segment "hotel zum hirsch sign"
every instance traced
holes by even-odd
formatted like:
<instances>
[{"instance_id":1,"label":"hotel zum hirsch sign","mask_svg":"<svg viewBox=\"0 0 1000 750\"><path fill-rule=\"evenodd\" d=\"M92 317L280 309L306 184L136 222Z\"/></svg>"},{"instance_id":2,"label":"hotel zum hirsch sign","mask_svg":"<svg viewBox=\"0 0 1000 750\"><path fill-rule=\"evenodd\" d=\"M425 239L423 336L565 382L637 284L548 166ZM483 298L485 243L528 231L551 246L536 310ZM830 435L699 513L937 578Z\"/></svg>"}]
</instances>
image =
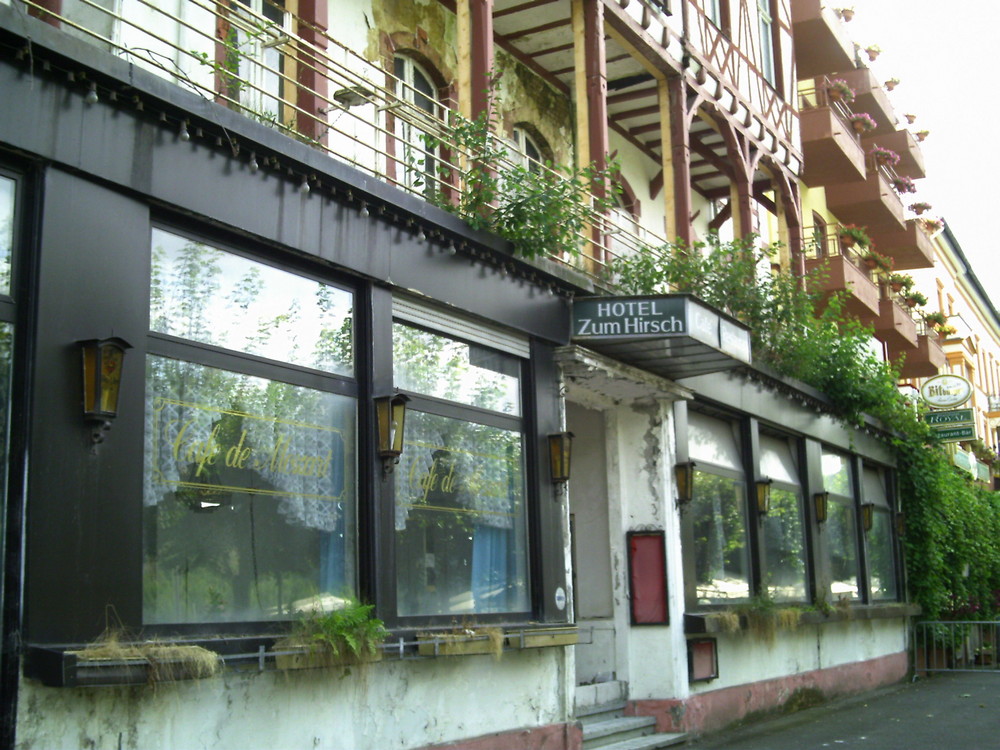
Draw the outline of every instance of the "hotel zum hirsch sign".
<instances>
[{"instance_id":1,"label":"hotel zum hirsch sign","mask_svg":"<svg viewBox=\"0 0 1000 750\"><path fill-rule=\"evenodd\" d=\"M670 378L679 378L719 371L751 363L750 331L741 323L688 294L616 297L614 296L576 298L573 303L572 340L621 361Z\"/></svg>"}]
</instances>

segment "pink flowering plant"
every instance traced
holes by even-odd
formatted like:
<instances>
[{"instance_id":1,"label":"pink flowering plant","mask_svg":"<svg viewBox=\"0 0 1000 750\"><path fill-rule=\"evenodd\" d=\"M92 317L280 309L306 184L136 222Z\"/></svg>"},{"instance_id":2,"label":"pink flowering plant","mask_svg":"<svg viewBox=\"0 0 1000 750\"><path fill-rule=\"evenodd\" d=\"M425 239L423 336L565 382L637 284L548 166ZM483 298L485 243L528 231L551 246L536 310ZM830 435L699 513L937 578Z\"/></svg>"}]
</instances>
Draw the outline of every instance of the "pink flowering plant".
<instances>
[{"instance_id":1,"label":"pink flowering plant","mask_svg":"<svg viewBox=\"0 0 1000 750\"><path fill-rule=\"evenodd\" d=\"M899 162L901 157L898 153L890 149L875 144L870 150L869 153L877 163L884 164L894 168Z\"/></svg>"},{"instance_id":2,"label":"pink flowering plant","mask_svg":"<svg viewBox=\"0 0 1000 750\"><path fill-rule=\"evenodd\" d=\"M916 185L910 178L903 176L898 176L893 179L892 184L898 193L903 194L916 192Z\"/></svg>"},{"instance_id":3,"label":"pink flowering plant","mask_svg":"<svg viewBox=\"0 0 1000 750\"><path fill-rule=\"evenodd\" d=\"M873 130L877 127L876 121L867 113L858 113L851 115L850 122L856 131L861 132L867 132Z\"/></svg>"},{"instance_id":4,"label":"pink flowering plant","mask_svg":"<svg viewBox=\"0 0 1000 750\"><path fill-rule=\"evenodd\" d=\"M827 86L827 90L832 98L839 98L847 104L851 104L855 100L856 92L848 84L844 79L831 79Z\"/></svg>"}]
</instances>

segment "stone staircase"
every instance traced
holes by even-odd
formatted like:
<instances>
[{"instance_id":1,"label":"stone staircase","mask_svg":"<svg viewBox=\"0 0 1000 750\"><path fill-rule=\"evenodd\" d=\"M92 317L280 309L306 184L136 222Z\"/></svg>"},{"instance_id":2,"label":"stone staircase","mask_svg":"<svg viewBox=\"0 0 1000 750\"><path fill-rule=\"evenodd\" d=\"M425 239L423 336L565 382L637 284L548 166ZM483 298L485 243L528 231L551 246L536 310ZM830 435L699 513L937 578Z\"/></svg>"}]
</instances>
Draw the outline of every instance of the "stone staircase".
<instances>
[{"instance_id":1,"label":"stone staircase","mask_svg":"<svg viewBox=\"0 0 1000 750\"><path fill-rule=\"evenodd\" d=\"M593 750L600 747L604 750L656 750L682 744L686 741L687 735L680 733L657 733L655 729L655 719L651 717L624 717L626 702L625 684L620 682L608 682L595 685L577 687L575 718L581 722L583 731L583 750Z\"/></svg>"}]
</instances>

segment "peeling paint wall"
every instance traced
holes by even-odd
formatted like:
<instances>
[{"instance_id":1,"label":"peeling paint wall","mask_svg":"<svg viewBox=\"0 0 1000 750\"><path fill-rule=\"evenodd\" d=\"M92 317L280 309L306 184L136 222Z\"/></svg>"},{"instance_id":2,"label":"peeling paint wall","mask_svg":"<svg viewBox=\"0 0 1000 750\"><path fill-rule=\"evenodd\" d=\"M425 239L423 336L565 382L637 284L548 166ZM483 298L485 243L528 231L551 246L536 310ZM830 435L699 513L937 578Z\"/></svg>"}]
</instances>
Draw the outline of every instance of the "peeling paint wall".
<instances>
[{"instance_id":1,"label":"peeling paint wall","mask_svg":"<svg viewBox=\"0 0 1000 750\"><path fill-rule=\"evenodd\" d=\"M906 651L906 636L900 620L865 620L801 626L794 630L779 630L772 642L748 633L738 633L718 636L719 678L709 683L699 683L692 686L692 692L707 692L733 686L782 677L789 675L884 657Z\"/></svg>"},{"instance_id":2,"label":"peeling paint wall","mask_svg":"<svg viewBox=\"0 0 1000 750\"><path fill-rule=\"evenodd\" d=\"M565 668L566 648L551 648L504 654L500 661L486 655L407 661L388 661L358 667L244 674L228 670L223 676L196 682L166 683L150 687L70 689L43 687L32 681L21 681L19 701L18 750L69 748L104 750L195 750L199 748L323 748L327 750L401 750L521 728L538 727L567 721L565 688L560 676Z\"/></svg>"}]
</instances>

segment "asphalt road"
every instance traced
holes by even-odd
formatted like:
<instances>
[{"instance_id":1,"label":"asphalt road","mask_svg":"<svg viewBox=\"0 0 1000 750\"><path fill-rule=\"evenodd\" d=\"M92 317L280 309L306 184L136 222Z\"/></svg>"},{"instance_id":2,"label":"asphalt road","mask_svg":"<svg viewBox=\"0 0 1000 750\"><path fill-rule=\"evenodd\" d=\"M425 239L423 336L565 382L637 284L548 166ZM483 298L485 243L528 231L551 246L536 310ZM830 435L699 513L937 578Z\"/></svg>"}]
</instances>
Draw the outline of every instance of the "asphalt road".
<instances>
[{"instance_id":1,"label":"asphalt road","mask_svg":"<svg viewBox=\"0 0 1000 750\"><path fill-rule=\"evenodd\" d=\"M693 742L689 747L707 750L844 750L862 748L866 750L1000 750L1000 671L985 673L963 673L941 674L855 698L835 702Z\"/></svg>"}]
</instances>

